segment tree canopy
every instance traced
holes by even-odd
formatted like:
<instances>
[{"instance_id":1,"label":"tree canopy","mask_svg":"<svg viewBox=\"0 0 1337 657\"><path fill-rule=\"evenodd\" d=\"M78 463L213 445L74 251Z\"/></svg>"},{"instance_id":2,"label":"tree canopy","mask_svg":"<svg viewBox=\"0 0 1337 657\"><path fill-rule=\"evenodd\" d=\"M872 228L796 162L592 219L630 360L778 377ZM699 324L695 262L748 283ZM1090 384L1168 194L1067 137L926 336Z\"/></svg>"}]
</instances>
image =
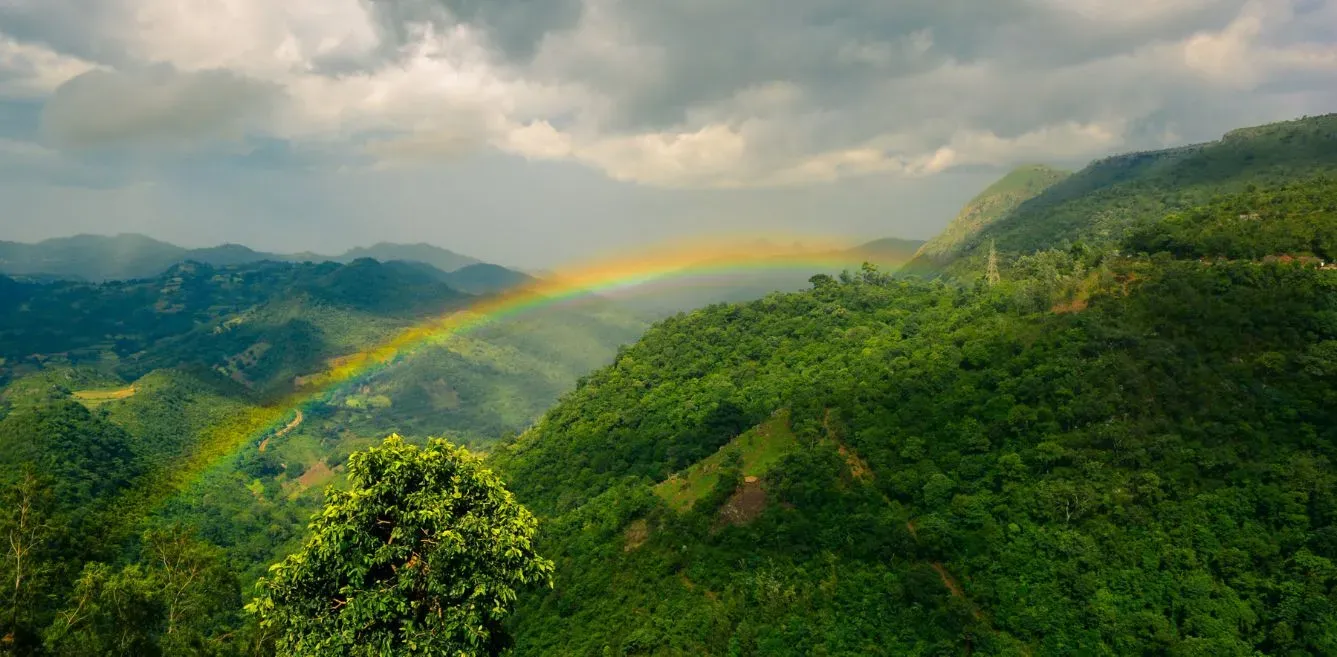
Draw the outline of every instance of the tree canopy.
<instances>
[{"instance_id":1,"label":"tree canopy","mask_svg":"<svg viewBox=\"0 0 1337 657\"><path fill-rule=\"evenodd\" d=\"M270 576L260 581L262 596L249 607L260 615L262 628L275 633L278 654L301 656L334 655L496 655L506 641L501 623L522 588L548 583L553 566L534 552L535 518L519 504L477 457L443 440L434 440L421 449L393 435L381 445L349 457L349 488L330 492L325 508L312 518L311 535L300 551L272 567Z\"/></svg>"}]
</instances>

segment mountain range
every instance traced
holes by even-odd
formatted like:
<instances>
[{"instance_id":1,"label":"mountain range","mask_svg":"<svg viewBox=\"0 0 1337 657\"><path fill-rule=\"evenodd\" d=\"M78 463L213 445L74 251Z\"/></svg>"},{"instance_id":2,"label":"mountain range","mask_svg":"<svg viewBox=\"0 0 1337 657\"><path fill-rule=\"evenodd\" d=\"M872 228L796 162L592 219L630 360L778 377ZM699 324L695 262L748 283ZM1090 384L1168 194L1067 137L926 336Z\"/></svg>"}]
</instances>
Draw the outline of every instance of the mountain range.
<instances>
[{"instance_id":1,"label":"mountain range","mask_svg":"<svg viewBox=\"0 0 1337 657\"><path fill-rule=\"evenodd\" d=\"M175 264L190 261L217 266L237 265L265 261L292 262L350 262L362 258L370 258L384 262L397 260L425 263L444 272L451 272L470 265L481 264L480 260L427 244L401 244L383 243L352 249L334 257L311 253L283 254L260 252L238 244L227 244L205 248L189 249L137 234L106 236L86 234L31 243L0 241L0 273L15 276L95 282L147 278L158 274Z\"/></svg>"}]
</instances>

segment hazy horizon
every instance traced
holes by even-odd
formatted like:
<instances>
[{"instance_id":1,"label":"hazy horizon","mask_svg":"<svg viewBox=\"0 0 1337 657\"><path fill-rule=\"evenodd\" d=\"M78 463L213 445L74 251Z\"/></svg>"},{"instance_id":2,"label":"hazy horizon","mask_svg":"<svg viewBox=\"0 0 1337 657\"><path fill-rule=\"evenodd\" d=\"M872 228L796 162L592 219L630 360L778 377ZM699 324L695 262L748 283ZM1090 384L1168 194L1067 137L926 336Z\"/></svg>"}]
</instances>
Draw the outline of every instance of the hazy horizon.
<instances>
[{"instance_id":1,"label":"hazy horizon","mask_svg":"<svg viewBox=\"0 0 1337 657\"><path fill-rule=\"evenodd\" d=\"M137 232L190 248L230 242L265 251L334 253L379 241L431 243L492 262L544 267L689 235L781 231L860 240L931 237L976 193L1015 165L1034 161L1071 169L1110 154L1208 141L1238 127L1337 111L1337 3L1332 0L1251 0L919 2L617 4L603 0L554 0L539 7L511 0L479 4L451 0L236 2L153 0L8 0L0 8L0 237L24 242L81 233Z\"/></svg>"}]
</instances>

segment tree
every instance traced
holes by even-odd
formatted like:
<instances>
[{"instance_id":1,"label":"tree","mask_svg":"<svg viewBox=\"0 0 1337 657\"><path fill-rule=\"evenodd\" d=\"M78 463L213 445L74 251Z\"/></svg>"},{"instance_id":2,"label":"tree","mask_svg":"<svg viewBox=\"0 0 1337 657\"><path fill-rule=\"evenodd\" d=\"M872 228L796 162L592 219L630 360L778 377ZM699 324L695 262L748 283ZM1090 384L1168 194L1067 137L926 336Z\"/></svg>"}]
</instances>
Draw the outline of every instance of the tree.
<instances>
[{"instance_id":1,"label":"tree","mask_svg":"<svg viewBox=\"0 0 1337 657\"><path fill-rule=\"evenodd\" d=\"M157 642L165 626L162 600L153 578L136 564L117 572L104 563L88 563L76 583L66 608L58 613L56 619L46 631L46 645L48 652L54 655L80 655L151 656L163 654Z\"/></svg>"},{"instance_id":2,"label":"tree","mask_svg":"<svg viewBox=\"0 0 1337 657\"><path fill-rule=\"evenodd\" d=\"M24 645L36 616L36 611L43 589L51 584L48 579L52 565L47 558L52 529L47 517L50 495L33 474L25 472L0 499L0 535L3 539L5 558L0 570L7 593L8 607L0 629L6 646Z\"/></svg>"},{"instance_id":3,"label":"tree","mask_svg":"<svg viewBox=\"0 0 1337 657\"><path fill-rule=\"evenodd\" d=\"M442 439L433 439L421 450L393 434L381 445L353 455L348 460L349 489L329 491L326 507L311 518L311 536L300 551L271 567L271 576L259 582L260 596L246 608L259 615L261 628L277 634L277 652L286 655L495 655L504 648L506 637L501 625L522 586L551 583L553 564L537 555L532 544L537 521L476 457Z\"/></svg>"},{"instance_id":4,"label":"tree","mask_svg":"<svg viewBox=\"0 0 1337 657\"><path fill-rule=\"evenodd\" d=\"M220 549L197 540L187 529L173 526L151 528L143 534L139 561L116 571L108 564L93 562L85 564L65 604L45 632L47 651L57 655L215 655L228 649L226 623L240 605L236 578L224 562Z\"/></svg>"}]
</instances>

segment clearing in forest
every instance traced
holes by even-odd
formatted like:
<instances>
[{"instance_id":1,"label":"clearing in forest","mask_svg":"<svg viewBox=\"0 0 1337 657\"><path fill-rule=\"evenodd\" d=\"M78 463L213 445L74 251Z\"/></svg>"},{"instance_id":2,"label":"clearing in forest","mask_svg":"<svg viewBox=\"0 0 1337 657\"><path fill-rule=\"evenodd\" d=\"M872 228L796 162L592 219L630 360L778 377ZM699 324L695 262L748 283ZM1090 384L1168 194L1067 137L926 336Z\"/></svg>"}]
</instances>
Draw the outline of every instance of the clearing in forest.
<instances>
[{"instance_id":1,"label":"clearing in forest","mask_svg":"<svg viewBox=\"0 0 1337 657\"><path fill-rule=\"evenodd\" d=\"M666 501L670 506L679 511L686 511L699 499L711 491L718 481L727 456L731 452L738 452L742 459L742 474L746 477L761 477L784 455L799 445L790 427L788 410L782 410L767 421L741 434L722 447L717 452L655 486L653 491Z\"/></svg>"},{"instance_id":2,"label":"clearing in forest","mask_svg":"<svg viewBox=\"0 0 1337 657\"><path fill-rule=\"evenodd\" d=\"M131 385L126 387L111 389L95 389L76 391L72 393L73 397L88 408L93 409L107 402L129 398L137 392L135 385Z\"/></svg>"}]
</instances>

